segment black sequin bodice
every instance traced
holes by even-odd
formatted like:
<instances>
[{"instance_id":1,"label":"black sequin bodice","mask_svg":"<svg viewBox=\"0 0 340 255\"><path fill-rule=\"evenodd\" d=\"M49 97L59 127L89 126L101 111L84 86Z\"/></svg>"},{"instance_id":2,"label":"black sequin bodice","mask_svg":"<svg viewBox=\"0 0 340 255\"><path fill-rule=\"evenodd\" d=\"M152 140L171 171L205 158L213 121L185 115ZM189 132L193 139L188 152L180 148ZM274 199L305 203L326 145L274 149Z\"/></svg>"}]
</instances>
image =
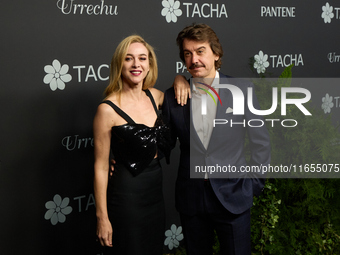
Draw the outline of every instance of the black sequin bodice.
<instances>
[{"instance_id":1,"label":"black sequin bodice","mask_svg":"<svg viewBox=\"0 0 340 255\"><path fill-rule=\"evenodd\" d=\"M152 102L158 117L153 127L149 127L143 124L137 124L124 112L118 107L110 101L103 101L108 104L123 118L129 123L126 124L112 127L111 145L111 149L117 164L122 164L135 176L142 172L150 163L154 158L156 154L165 156L168 163L170 151L168 140L170 136L170 131L168 126L164 124L161 116L156 106L153 98L149 90L144 90Z\"/></svg>"}]
</instances>

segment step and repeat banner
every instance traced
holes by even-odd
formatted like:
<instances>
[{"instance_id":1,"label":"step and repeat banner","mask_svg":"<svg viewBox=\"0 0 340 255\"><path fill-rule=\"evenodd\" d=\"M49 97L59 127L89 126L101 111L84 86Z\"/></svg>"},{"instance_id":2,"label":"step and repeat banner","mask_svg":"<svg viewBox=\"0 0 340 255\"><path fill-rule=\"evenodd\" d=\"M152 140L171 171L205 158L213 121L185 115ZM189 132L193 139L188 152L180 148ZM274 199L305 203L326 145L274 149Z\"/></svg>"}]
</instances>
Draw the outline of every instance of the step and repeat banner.
<instances>
[{"instance_id":1,"label":"step and repeat banner","mask_svg":"<svg viewBox=\"0 0 340 255\"><path fill-rule=\"evenodd\" d=\"M159 67L159 78L155 86L164 92L171 85L176 74L182 74L189 77L186 68L180 60L175 40L179 31L194 22L209 24L219 36L224 50L222 73L237 77L258 77L264 73L277 78L286 66L293 64L293 77L308 78L340 78L340 2L333 0L328 1L258 0L254 1L210 0L205 1L167 0L138 1L134 0L18 0L2 2L0 10L1 29L0 142L0 254L83 254L98 255L103 253L95 238L96 221L93 188L93 145L92 122L97 107L103 98L103 92L108 83L110 61L116 47L123 38L132 34L139 34L156 49ZM164 253L172 253L182 241L180 220L174 206L174 188L177 172L179 150L178 146L173 152L170 166L161 161L164 168L164 195L166 203L167 219L164 237ZM315 106L323 109L325 115L331 114L335 124L340 118L340 86L320 86L311 89Z\"/></svg>"}]
</instances>

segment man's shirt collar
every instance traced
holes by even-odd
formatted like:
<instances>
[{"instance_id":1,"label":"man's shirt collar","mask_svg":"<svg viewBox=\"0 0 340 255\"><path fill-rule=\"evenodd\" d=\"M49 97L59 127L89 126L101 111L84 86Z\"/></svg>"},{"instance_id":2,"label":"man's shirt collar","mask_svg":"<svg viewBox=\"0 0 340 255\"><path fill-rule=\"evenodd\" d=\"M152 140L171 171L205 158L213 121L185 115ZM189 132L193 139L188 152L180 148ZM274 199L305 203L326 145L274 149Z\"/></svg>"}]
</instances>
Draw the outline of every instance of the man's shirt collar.
<instances>
[{"instance_id":1,"label":"man's shirt collar","mask_svg":"<svg viewBox=\"0 0 340 255\"><path fill-rule=\"evenodd\" d=\"M219 77L220 79L219 73L220 72L216 71L215 77L212 83L211 82L211 87L213 87L219 84ZM196 87L194 83L192 83L192 92L196 94L200 94ZM192 79L194 79L193 77Z\"/></svg>"}]
</instances>

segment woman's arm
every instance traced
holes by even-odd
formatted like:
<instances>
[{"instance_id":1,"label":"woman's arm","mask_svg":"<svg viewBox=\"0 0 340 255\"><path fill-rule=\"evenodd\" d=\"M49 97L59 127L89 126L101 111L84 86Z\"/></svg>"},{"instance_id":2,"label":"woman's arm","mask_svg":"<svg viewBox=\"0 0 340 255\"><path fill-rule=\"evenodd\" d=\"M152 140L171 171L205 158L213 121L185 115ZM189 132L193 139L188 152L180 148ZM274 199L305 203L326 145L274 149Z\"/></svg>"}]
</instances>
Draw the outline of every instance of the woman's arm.
<instances>
[{"instance_id":1,"label":"woman's arm","mask_svg":"<svg viewBox=\"0 0 340 255\"><path fill-rule=\"evenodd\" d=\"M108 217L107 206L107 199L106 195L108 183L109 160L110 148L112 122L112 110L107 104L102 104L98 106L97 112L95 116L93 124L94 138L94 193L96 205L97 229L97 235L102 246L112 246L112 227Z\"/></svg>"}]
</instances>

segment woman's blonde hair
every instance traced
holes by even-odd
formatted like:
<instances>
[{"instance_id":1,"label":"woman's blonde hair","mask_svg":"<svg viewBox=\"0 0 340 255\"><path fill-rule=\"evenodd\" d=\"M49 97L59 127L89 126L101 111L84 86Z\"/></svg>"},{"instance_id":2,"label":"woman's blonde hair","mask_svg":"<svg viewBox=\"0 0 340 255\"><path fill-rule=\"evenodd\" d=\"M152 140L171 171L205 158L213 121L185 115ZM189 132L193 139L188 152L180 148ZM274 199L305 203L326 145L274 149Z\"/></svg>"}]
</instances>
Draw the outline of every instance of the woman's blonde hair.
<instances>
[{"instance_id":1,"label":"woman's blonde hair","mask_svg":"<svg viewBox=\"0 0 340 255\"><path fill-rule=\"evenodd\" d=\"M147 49L149 53L149 66L150 70L144 80L142 90L146 89L154 86L158 77L158 69L156 56L153 47L146 42L141 36L137 35L132 35L127 37L122 41L120 43L117 47L111 61L110 72L110 77L109 84L105 90L105 95L108 96L114 92L121 93L123 87L122 78L122 71L123 65L129 46L133 43L142 43Z\"/></svg>"}]
</instances>

